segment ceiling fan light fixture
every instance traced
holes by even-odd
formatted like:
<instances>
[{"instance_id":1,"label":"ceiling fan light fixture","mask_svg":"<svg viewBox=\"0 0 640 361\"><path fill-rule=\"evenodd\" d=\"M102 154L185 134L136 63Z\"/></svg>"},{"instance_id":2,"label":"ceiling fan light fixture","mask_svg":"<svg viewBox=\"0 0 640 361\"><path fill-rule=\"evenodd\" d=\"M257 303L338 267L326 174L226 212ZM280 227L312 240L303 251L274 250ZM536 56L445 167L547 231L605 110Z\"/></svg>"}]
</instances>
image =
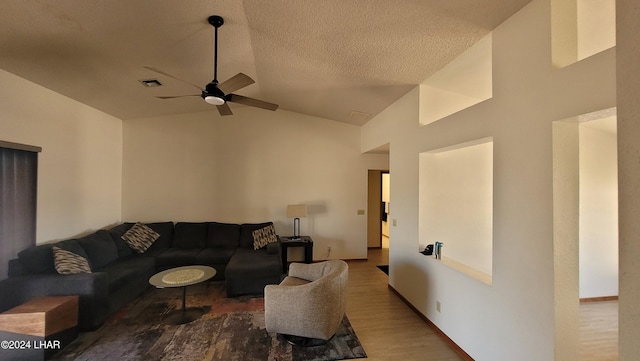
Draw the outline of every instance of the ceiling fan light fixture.
<instances>
[{"instance_id":1,"label":"ceiling fan light fixture","mask_svg":"<svg viewBox=\"0 0 640 361\"><path fill-rule=\"evenodd\" d=\"M226 102L224 98L218 96L212 95L208 95L204 97L204 100L208 103L214 105L222 105Z\"/></svg>"}]
</instances>

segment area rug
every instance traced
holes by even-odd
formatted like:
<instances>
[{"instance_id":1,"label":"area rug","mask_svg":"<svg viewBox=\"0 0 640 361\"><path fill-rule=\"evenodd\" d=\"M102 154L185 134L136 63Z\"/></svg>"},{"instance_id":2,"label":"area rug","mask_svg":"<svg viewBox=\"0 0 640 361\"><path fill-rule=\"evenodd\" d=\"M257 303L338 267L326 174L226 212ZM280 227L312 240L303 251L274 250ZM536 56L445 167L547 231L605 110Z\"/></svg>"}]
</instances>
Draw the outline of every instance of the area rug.
<instances>
[{"instance_id":1,"label":"area rug","mask_svg":"<svg viewBox=\"0 0 640 361\"><path fill-rule=\"evenodd\" d=\"M225 298L223 282L210 282L187 287L187 307L202 307L206 312L200 319L184 325L167 325L162 321L165 315L181 307L181 289L151 289L141 297L133 301L96 331L83 333L72 343L55 355L52 360L216 360L234 361L267 360L272 361L336 360L363 358L367 357L346 315L335 336L325 345L313 347L292 346L283 339L266 331L264 321L264 299L260 297Z\"/></svg>"}]
</instances>

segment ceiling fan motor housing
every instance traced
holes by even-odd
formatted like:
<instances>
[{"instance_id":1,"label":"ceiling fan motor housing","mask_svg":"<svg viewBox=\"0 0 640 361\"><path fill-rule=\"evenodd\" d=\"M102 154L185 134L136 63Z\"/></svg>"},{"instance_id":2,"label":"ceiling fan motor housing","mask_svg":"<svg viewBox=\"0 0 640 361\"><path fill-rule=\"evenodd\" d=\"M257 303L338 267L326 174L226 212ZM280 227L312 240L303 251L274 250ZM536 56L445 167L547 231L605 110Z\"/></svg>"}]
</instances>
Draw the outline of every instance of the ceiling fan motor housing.
<instances>
[{"instance_id":1,"label":"ceiling fan motor housing","mask_svg":"<svg viewBox=\"0 0 640 361\"><path fill-rule=\"evenodd\" d=\"M208 103L215 105L221 105L226 102L226 98L224 92L217 87L218 82L214 80L208 84L207 84L205 88L202 92L202 98Z\"/></svg>"}]
</instances>

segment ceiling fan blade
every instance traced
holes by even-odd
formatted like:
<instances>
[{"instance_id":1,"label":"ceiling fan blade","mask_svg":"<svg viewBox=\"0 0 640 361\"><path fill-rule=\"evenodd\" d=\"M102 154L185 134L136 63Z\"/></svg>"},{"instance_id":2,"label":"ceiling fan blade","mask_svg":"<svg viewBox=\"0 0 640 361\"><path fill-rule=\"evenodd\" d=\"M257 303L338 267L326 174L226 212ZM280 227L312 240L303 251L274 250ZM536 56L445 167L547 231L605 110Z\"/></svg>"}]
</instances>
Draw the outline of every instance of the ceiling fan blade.
<instances>
[{"instance_id":1,"label":"ceiling fan blade","mask_svg":"<svg viewBox=\"0 0 640 361\"><path fill-rule=\"evenodd\" d=\"M161 99L170 99L186 97L192 97L196 96L201 97L201 95L199 94L193 94L191 95L187 95L169 96L156 96L156 98Z\"/></svg>"},{"instance_id":2,"label":"ceiling fan blade","mask_svg":"<svg viewBox=\"0 0 640 361\"><path fill-rule=\"evenodd\" d=\"M275 111L279 105L271 103L251 98L235 94L228 94L228 101L249 106L255 107L268 110Z\"/></svg>"},{"instance_id":3,"label":"ceiling fan blade","mask_svg":"<svg viewBox=\"0 0 640 361\"><path fill-rule=\"evenodd\" d=\"M244 73L239 73L227 80L219 84L218 83L218 88L226 94L228 94L232 92L245 87L256 82Z\"/></svg>"},{"instance_id":4,"label":"ceiling fan blade","mask_svg":"<svg viewBox=\"0 0 640 361\"><path fill-rule=\"evenodd\" d=\"M228 104L229 103L224 103L224 104L216 106L221 116L231 115L233 114Z\"/></svg>"},{"instance_id":5,"label":"ceiling fan blade","mask_svg":"<svg viewBox=\"0 0 640 361\"><path fill-rule=\"evenodd\" d=\"M203 90L202 87L184 80L176 77L159 69L153 67L147 66L142 66L145 68L152 71L166 76L184 83L187 84L191 85L195 87L201 91Z\"/></svg>"}]
</instances>

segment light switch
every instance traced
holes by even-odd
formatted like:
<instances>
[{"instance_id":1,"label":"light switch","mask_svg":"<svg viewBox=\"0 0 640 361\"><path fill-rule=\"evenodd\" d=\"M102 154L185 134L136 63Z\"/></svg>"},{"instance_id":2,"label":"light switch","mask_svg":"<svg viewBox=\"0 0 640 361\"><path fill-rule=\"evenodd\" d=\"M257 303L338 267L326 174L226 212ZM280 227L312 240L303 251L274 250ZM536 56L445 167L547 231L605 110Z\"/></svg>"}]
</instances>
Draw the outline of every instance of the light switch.
<instances>
[{"instance_id":1,"label":"light switch","mask_svg":"<svg viewBox=\"0 0 640 361\"><path fill-rule=\"evenodd\" d=\"M357 215L363 215L365 214L365 210L363 209L358 209L357 211Z\"/></svg>"},{"instance_id":2,"label":"light switch","mask_svg":"<svg viewBox=\"0 0 640 361\"><path fill-rule=\"evenodd\" d=\"M394 227L397 226L397 219L393 219L392 222L392 224Z\"/></svg>"}]
</instances>

